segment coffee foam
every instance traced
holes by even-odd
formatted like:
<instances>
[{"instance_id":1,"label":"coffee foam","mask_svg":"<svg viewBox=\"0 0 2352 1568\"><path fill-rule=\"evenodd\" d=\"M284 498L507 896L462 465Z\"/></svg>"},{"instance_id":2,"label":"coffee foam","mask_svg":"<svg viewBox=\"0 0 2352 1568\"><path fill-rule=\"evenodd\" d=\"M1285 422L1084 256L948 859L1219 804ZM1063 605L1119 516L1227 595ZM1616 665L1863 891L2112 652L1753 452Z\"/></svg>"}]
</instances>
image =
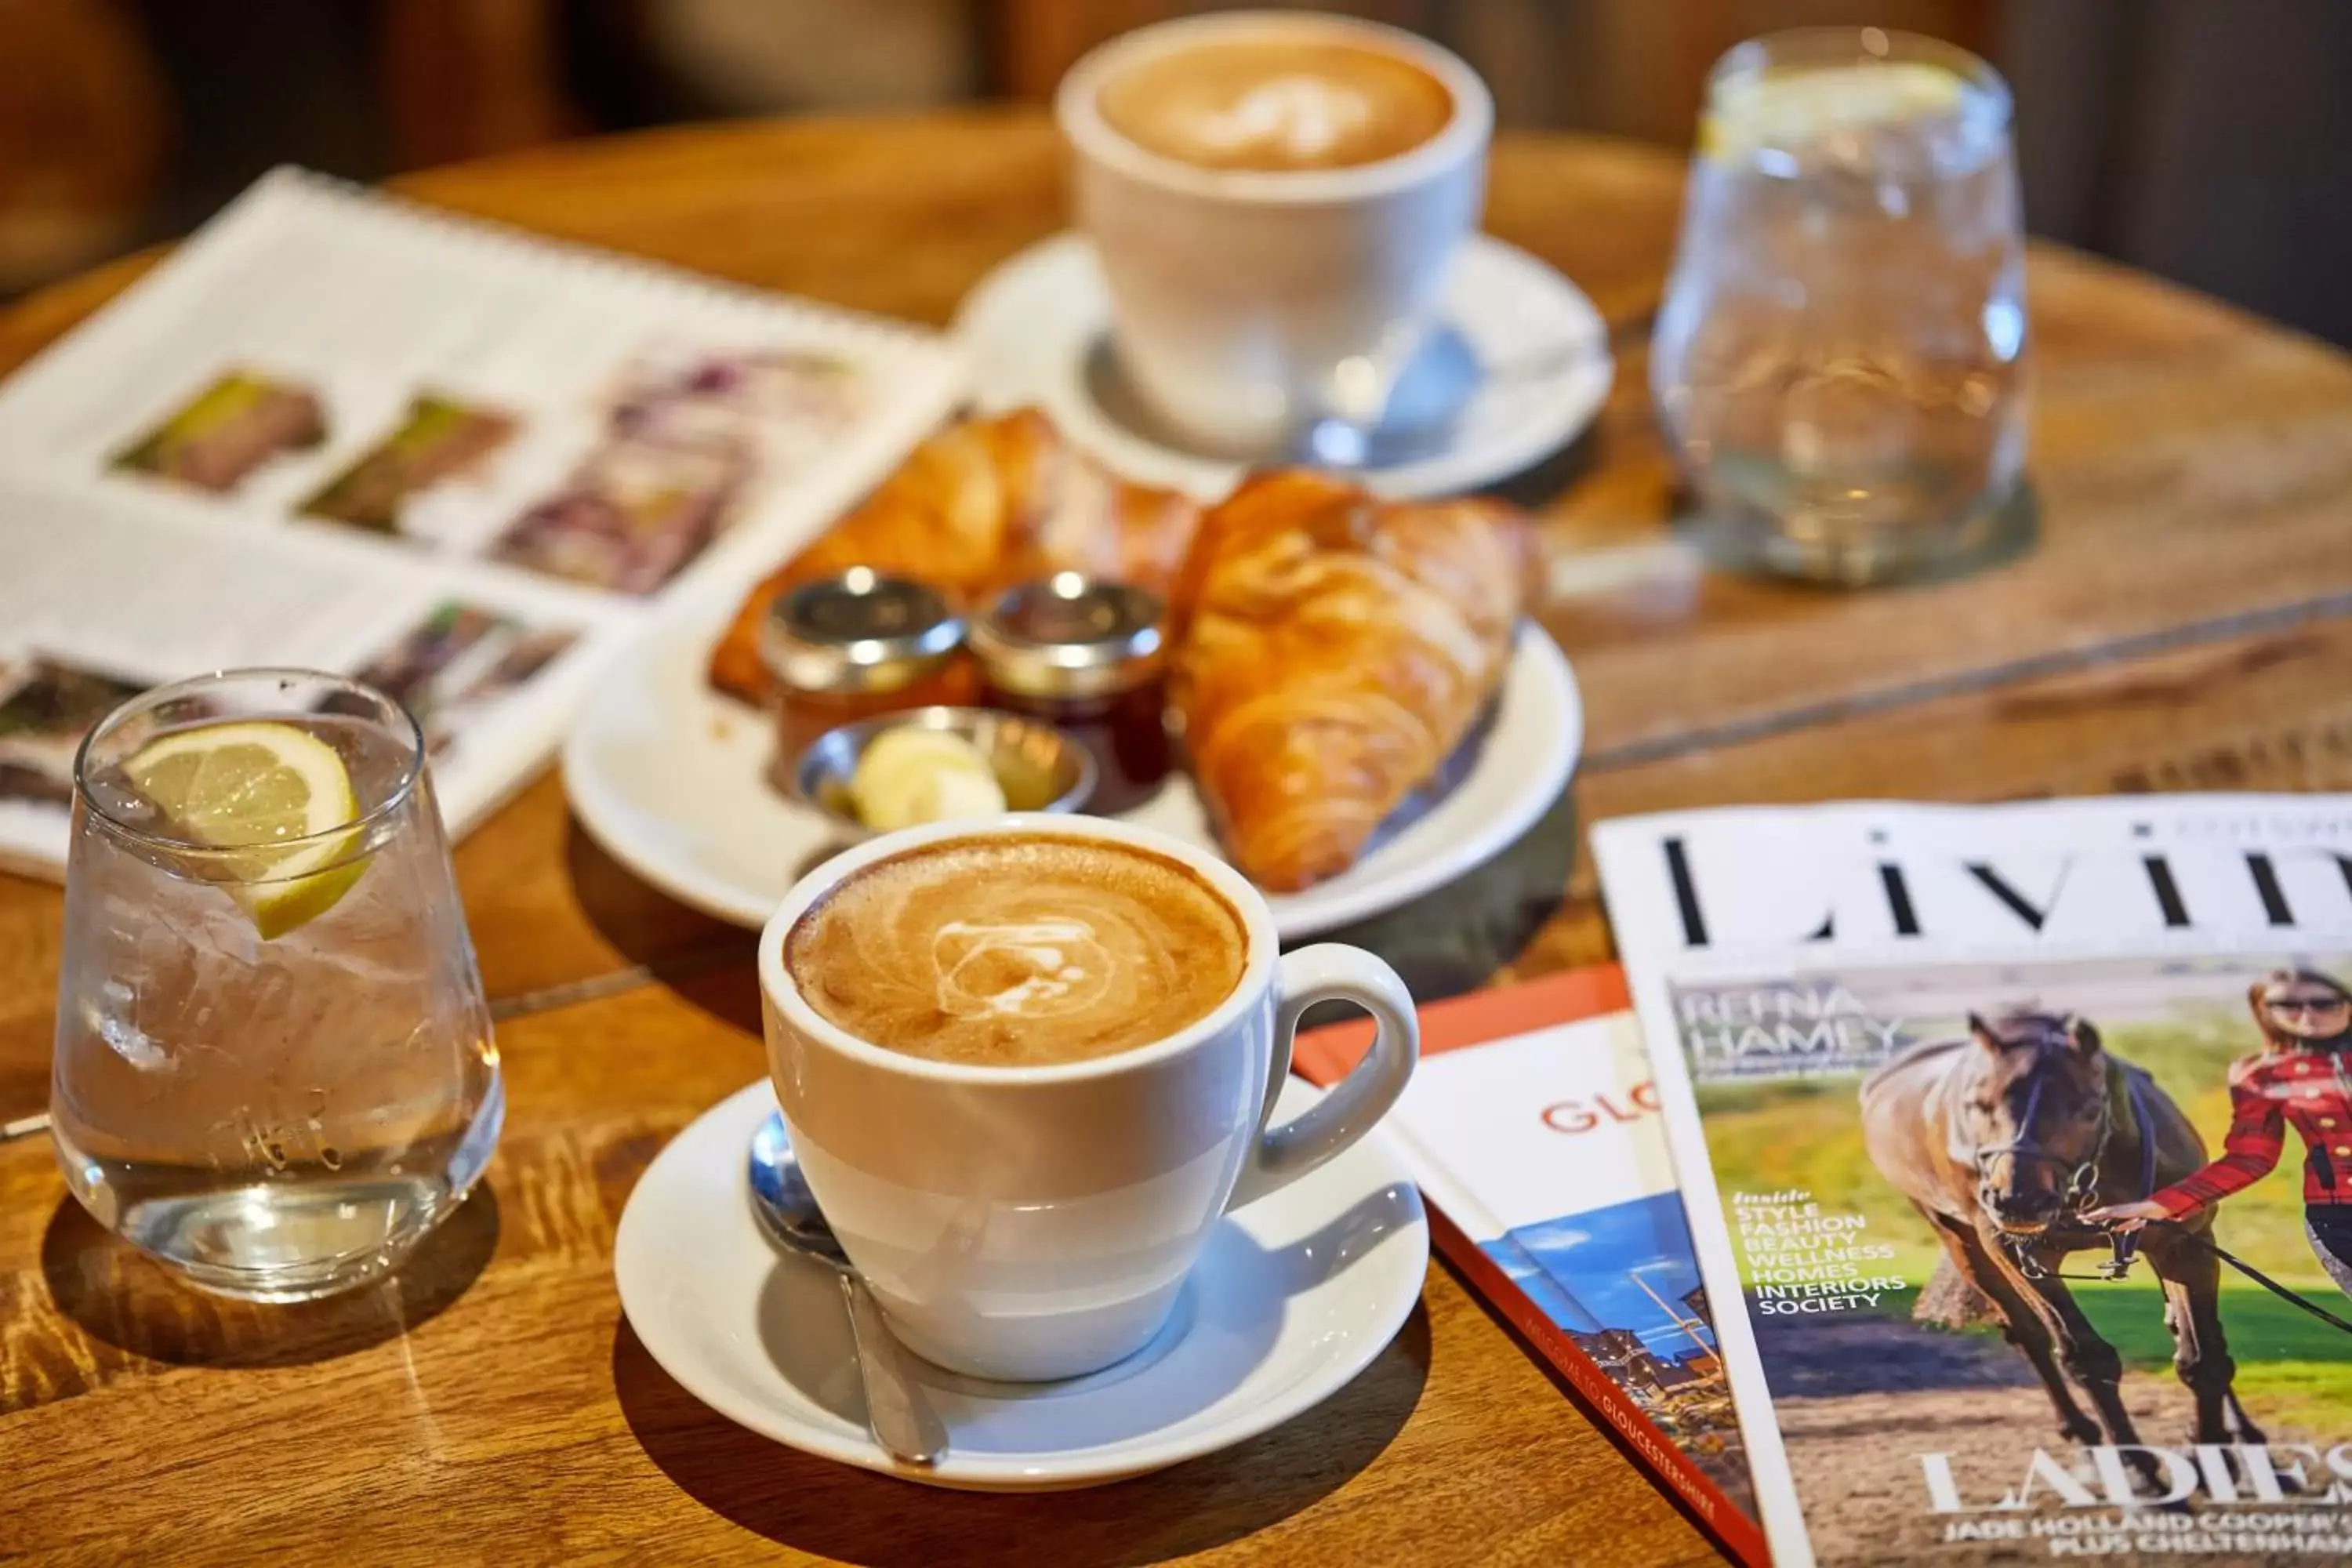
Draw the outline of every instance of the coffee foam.
<instances>
[{"instance_id":1,"label":"coffee foam","mask_svg":"<svg viewBox=\"0 0 2352 1568\"><path fill-rule=\"evenodd\" d=\"M1161 156L1204 167L1276 172L1354 166L1400 155L1436 135L1454 115L1451 93L1435 77L1400 56L1368 47L1297 38L1215 42L1170 51L1118 73L1100 89L1097 103L1105 121L1122 136Z\"/></svg>"},{"instance_id":2,"label":"coffee foam","mask_svg":"<svg viewBox=\"0 0 2352 1568\"><path fill-rule=\"evenodd\" d=\"M1248 941L1241 918L1222 897L1180 863L1118 844L1026 835L951 840L888 858L854 873L797 921L785 940L784 962L803 999L826 1021L877 1046L938 1060L994 1066L1034 1066L1084 1060L1132 1048L1175 1034L1216 1008L1239 983Z\"/></svg>"}]
</instances>

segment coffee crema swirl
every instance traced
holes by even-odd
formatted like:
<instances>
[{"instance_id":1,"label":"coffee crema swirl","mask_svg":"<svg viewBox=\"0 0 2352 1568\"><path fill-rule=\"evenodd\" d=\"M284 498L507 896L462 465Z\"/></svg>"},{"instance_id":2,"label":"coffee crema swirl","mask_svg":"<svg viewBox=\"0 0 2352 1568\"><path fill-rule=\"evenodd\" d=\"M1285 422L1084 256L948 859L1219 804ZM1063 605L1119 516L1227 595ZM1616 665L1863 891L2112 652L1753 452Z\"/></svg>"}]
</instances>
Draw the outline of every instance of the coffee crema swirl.
<instances>
[{"instance_id":1,"label":"coffee crema swirl","mask_svg":"<svg viewBox=\"0 0 2352 1568\"><path fill-rule=\"evenodd\" d=\"M1147 58L1112 76L1098 91L1097 104L1105 121L1123 137L1160 156L1203 168L1282 172L1351 167L1396 157L1435 137L1454 117L1453 94L1440 79L1402 56L1355 44L1276 34L1262 37L1205 42Z\"/></svg>"},{"instance_id":2,"label":"coffee crema swirl","mask_svg":"<svg viewBox=\"0 0 2352 1568\"><path fill-rule=\"evenodd\" d=\"M876 1046L932 1059L984 1066L1027 1067L1079 1061L1124 1051L1175 1034L1215 1009L1237 985L1248 942L1242 919L1222 897L1184 866L1144 850L1098 840L1023 835L950 840L907 852L856 871L798 919L786 937L784 961L802 996L826 1021Z\"/></svg>"}]
</instances>

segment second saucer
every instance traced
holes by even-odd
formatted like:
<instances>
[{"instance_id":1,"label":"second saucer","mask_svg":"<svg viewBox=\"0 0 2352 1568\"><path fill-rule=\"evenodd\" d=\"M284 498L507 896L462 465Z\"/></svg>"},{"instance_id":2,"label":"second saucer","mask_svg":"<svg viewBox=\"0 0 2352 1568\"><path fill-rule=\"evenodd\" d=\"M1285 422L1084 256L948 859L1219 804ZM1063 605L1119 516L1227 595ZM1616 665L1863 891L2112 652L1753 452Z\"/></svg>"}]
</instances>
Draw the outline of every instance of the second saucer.
<instances>
[{"instance_id":1,"label":"second saucer","mask_svg":"<svg viewBox=\"0 0 2352 1568\"><path fill-rule=\"evenodd\" d=\"M1399 440L1387 451L1376 440L1365 465L1340 452L1329 455L1375 491L1402 500L1478 489L1527 468L1573 439L1595 416L1610 391L1613 372L1605 321L1577 285L1539 259L1481 234L1461 247L1446 288L1443 330L1417 372L1446 431L1444 441ZM1064 233L1003 262L967 296L953 329L969 362L975 402L990 412L1034 403L1082 444L1132 478L1213 499L1226 492L1248 464L1182 448L1160 433L1125 393L1109 344L1109 300L1092 247L1082 236Z\"/></svg>"}]
</instances>

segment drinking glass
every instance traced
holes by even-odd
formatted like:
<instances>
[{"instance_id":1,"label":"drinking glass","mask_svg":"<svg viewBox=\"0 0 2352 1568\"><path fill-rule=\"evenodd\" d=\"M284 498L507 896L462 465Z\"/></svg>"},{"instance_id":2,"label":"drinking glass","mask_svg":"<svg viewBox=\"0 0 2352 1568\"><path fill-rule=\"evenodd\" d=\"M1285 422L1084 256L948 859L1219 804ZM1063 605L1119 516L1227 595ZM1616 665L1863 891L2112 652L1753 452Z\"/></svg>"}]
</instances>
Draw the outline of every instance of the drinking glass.
<instances>
[{"instance_id":1,"label":"drinking glass","mask_svg":"<svg viewBox=\"0 0 2352 1568\"><path fill-rule=\"evenodd\" d=\"M2021 226L2005 83L1979 58L1934 39L1871 28L1816 28L1765 37L1737 46L1714 67L1688 182L1679 248L1653 339L1652 389L1669 444L1701 510L1702 535L1744 562L1815 580L1869 584L1965 556L2000 532L1994 519L2018 485L2023 458L2026 345Z\"/></svg>"},{"instance_id":2,"label":"drinking glass","mask_svg":"<svg viewBox=\"0 0 2352 1568\"><path fill-rule=\"evenodd\" d=\"M415 719L389 697L339 677L296 670L251 670L202 677L135 697L95 727L77 755L51 1109L56 1152L74 1195L102 1224L202 1289L249 1300L296 1301L349 1288L388 1270L463 1201L492 1152L505 1106L498 1055ZM133 788L124 764L160 734L252 719L295 726L331 747L350 778L354 810L331 830L228 849L200 841Z\"/></svg>"}]
</instances>

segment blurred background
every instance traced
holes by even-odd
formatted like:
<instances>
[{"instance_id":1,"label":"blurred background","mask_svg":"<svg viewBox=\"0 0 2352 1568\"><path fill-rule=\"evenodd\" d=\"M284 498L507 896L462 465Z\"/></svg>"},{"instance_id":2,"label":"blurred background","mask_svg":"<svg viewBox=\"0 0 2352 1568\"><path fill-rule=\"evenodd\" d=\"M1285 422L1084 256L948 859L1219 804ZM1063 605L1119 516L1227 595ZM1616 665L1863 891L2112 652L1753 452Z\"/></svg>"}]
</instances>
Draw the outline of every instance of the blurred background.
<instances>
[{"instance_id":1,"label":"blurred background","mask_svg":"<svg viewBox=\"0 0 2352 1568\"><path fill-rule=\"evenodd\" d=\"M194 226L267 166L293 161L359 180L614 130L728 117L900 110L976 100L1043 104L1064 69L1093 43L1145 22L1219 6L1185 0L0 0L0 297ZM1686 146L1712 59L1743 37L1796 25L1866 23L1932 33L1990 58L2017 89L2019 149L2033 231L2156 271L2348 346L2352 334L2352 0L1362 0L1312 7L1385 19L1447 43L1486 75L1506 127L1576 130Z\"/></svg>"}]
</instances>

